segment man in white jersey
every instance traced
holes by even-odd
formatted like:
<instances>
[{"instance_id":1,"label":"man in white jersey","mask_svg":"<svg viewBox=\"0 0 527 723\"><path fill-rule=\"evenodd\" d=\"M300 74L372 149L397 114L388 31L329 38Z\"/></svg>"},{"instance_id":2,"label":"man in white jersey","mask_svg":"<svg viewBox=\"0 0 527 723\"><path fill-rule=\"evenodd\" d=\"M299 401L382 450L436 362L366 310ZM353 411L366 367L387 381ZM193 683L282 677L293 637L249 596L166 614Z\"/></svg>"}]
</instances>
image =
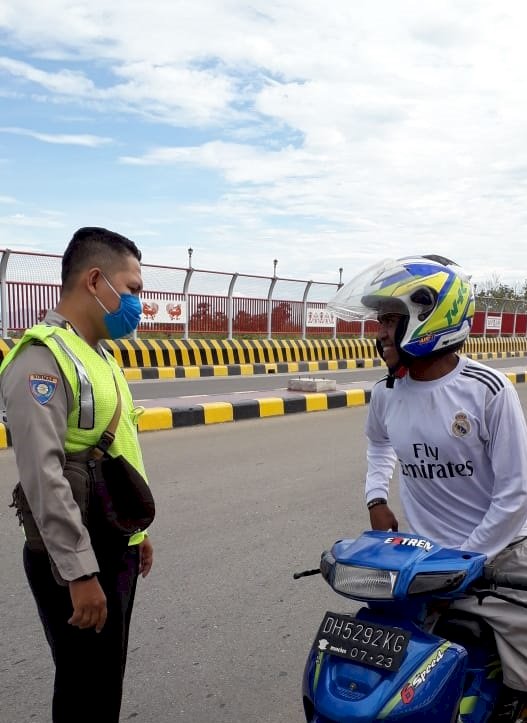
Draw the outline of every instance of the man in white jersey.
<instances>
[{"instance_id":1,"label":"man in white jersey","mask_svg":"<svg viewBox=\"0 0 527 723\"><path fill-rule=\"evenodd\" d=\"M377 384L372 393L366 428L368 440L366 494L372 529L398 530L398 521L387 503L390 480L397 462L399 467L401 503L410 530L433 539L443 546L485 553L501 571L527 569L527 427L516 389L502 373L456 354L469 334L474 312L474 296L468 277L452 262L440 256L422 256L382 262L370 268L343 287L329 305L339 317L349 319L376 318L379 322L377 345L390 371L387 380ZM491 721L515 721L527 698L527 614L525 609L489 597L480 608L472 598L455 603L456 607L483 616L493 628L503 668L504 691ZM527 602L525 593L512 593Z\"/></svg>"}]
</instances>

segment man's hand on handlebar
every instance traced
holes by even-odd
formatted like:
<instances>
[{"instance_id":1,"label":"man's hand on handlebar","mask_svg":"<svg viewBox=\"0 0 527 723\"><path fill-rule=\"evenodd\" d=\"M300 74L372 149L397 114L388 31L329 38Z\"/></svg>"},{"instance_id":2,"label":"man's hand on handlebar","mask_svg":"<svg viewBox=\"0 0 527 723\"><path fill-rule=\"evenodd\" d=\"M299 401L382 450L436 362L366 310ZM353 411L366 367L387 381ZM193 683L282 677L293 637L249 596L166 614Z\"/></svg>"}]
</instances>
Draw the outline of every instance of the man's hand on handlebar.
<instances>
[{"instance_id":1,"label":"man's hand on handlebar","mask_svg":"<svg viewBox=\"0 0 527 723\"><path fill-rule=\"evenodd\" d=\"M379 530L386 531L391 530L395 532L398 531L398 521L393 513L387 504L380 504L373 507L370 511L370 516L371 528L374 530Z\"/></svg>"}]
</instances>

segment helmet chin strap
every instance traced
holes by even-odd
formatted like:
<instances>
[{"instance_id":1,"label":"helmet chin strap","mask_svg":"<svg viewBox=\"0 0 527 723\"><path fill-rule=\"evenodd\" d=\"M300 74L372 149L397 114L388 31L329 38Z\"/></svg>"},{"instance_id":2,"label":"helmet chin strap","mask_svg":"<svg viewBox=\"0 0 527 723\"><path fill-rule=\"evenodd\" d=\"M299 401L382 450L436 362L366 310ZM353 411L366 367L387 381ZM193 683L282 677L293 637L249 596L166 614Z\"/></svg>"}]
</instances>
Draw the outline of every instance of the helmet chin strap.
<instances>
[{"instance_id":1,"label":"helmet chin strap","mask_svg":"<svg viewBox=\"0 0 527 723\"><path fill-rule=\"evenodd\" d=\"M388 376L386 382L386 386L389 388L393 388L395 379L403 378L406 374L411 363L411 358L398 349L399 359L395 366L388 367ZM382 345L378 339L376 341L376 346L379 354L383 359L383 350Z\"/></svg>"},{"instance_id":2,"label":"helmet chin strap","mask_svg":"<svg viewBox=\"0 0 527 723\"><path fill-rule=\"evenodd\" d=\"M395 367L390 367L388 376L386 382L387 388L393 388L395 380L403 378L408 372L408 367L404 366L400 361Z\"/></svg>"},{"instance_id":3,"label":"helmet chin strap","mask_svg":"<svg viewBox=\"0 0 527 723\"><path fill-rule=\"evenodd\" d=\"M399 362L397 366L389 369L389 374L386 383L387 388L393 388L395 379L400 379L404 377L408 372L408 368Z\"/></svg>"}]
</instances>

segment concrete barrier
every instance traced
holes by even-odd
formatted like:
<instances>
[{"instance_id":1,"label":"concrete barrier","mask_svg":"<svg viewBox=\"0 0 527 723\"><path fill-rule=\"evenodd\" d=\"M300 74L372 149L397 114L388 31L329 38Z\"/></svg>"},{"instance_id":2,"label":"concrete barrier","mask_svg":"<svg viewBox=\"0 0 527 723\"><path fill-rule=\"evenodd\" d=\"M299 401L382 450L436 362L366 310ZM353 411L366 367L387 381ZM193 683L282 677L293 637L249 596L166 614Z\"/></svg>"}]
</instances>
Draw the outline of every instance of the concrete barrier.
<instances>
[{"instance_id":1,"label":"concrete barrier","mask_svg":"<svg viewBox=\"0 0 527 723\"><path fill-rule=\"evenodd\" d=\"M345 364L353 361L359 369L371 363L380 364L374 339L312 339L308 340L290 339L254 340L151 339L123 340L105 341L104 345L123 369L172 369L174 373L164 372L165 378L255 374L277 372L320 371L356 367ZM527 337L497 337L493 338L470 338L462 351L468 355L487 354L503 356L527 355ZM17 341L13 339L0 340L0 360ZM158 371L154 371L151 376L138 376L134 378L164 378ZM294 367L303 364L314 365L310 367ZM327 367L317 365L328 362Z\"/></svg>"}]
</instances>

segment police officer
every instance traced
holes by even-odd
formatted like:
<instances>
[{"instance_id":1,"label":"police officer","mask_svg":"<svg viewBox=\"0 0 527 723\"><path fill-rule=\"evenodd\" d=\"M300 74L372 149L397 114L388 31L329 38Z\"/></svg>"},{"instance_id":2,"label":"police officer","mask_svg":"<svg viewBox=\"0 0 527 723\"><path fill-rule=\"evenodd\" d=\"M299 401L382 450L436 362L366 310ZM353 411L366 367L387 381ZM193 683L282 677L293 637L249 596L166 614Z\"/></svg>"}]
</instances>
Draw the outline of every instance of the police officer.
<instances>
[{"instance_id":1,"label":"police officer","mask_svg":"<svg viewBox=\"0 0 527 723\"><path fill-rule=\"evenodd\" d=\"M118 723L128 643L128 633L138 574L148 575L153 563L153 548L144 531L131 537L129 545L107 543L96 550L64 472L66 455L94 446L111 422L121 397L121 413L110 455L122 455L144 478L145 474L136 429L137 420L129 388L116 362L100 345L101 339L122 337L134 331L142 315L138 294L142 291L141 254L134 242L105 228L80 228L74 235L62 258L62 293L57 307L46 315L43 324L30 328L0 366L0 392L3 398L20 478L41 545L27 538L24 548L24 566L56 667L52 711L53 723Z\"/></svg>"}]
</instances>

